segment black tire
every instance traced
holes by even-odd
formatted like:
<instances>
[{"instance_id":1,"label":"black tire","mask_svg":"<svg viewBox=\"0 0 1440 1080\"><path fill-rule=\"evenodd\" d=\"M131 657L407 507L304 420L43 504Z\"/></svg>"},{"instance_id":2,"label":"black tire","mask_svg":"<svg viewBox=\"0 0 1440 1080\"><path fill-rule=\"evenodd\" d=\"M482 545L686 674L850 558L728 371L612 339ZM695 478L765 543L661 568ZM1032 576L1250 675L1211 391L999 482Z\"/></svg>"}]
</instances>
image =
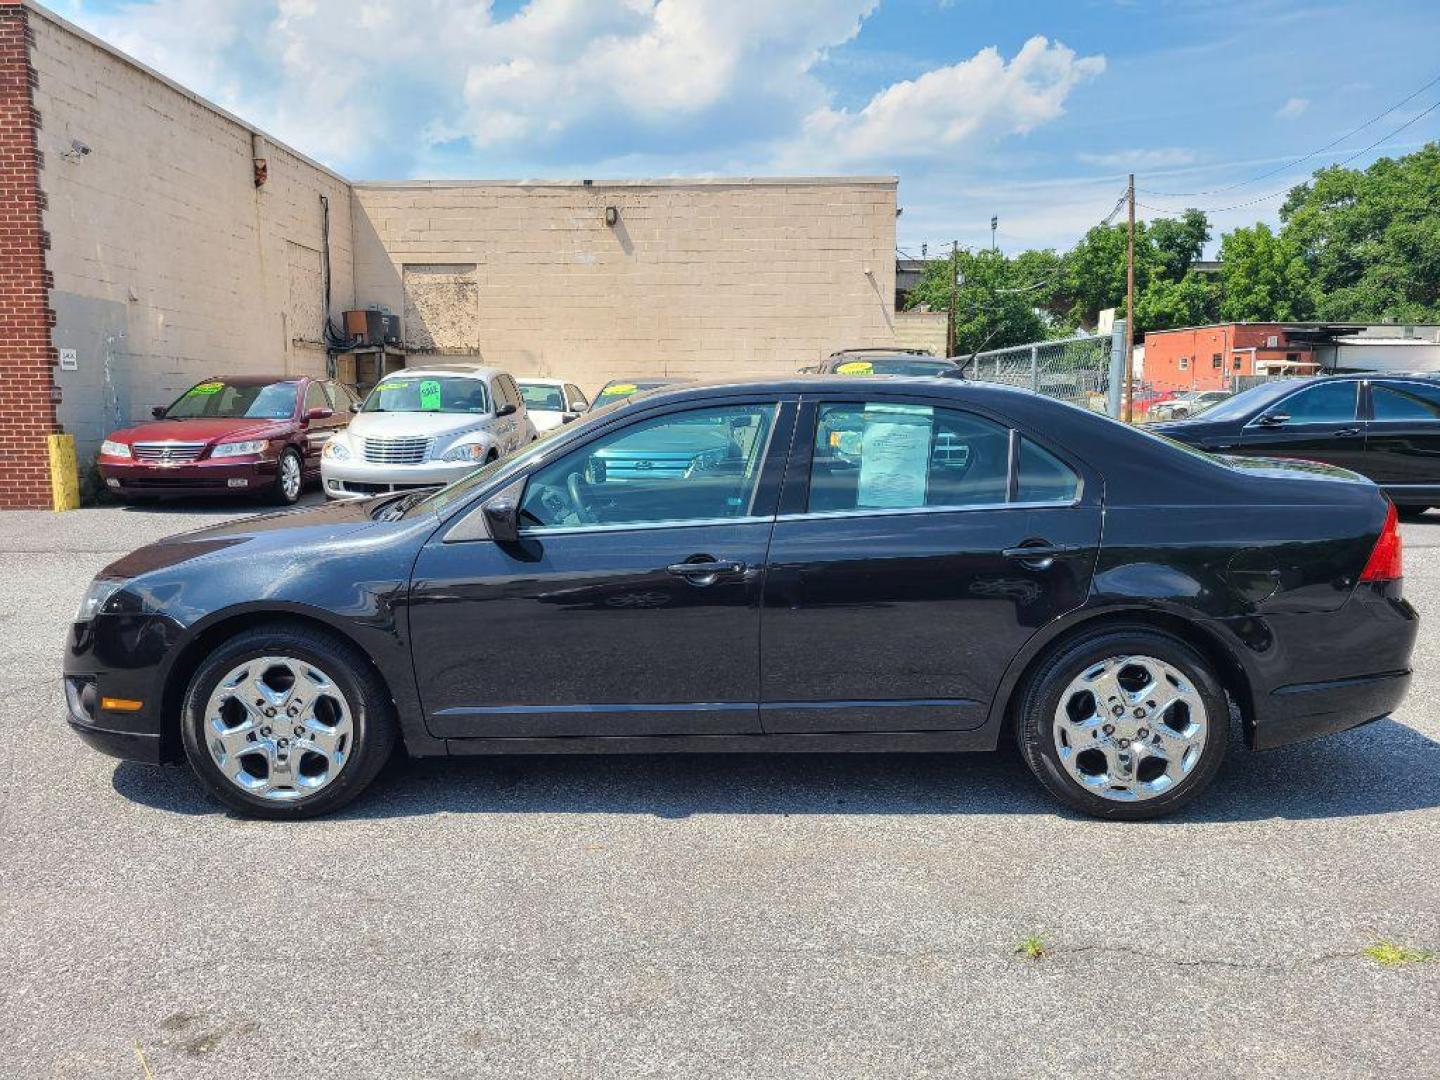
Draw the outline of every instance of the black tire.
<instances>
[{"instance_id":1,"label":"black tire","mask_svg":"<svg viewBox=\"0 0 1440 1080\"><path fill-rule=\"evenodd\" d=\"M303 461L299 453L292 447L288 447L277 461L276 475L269 494L270 501L281 506L294 505L302 495L304 488L304 474ZM298 473L299 483L291 490L287 490L285 482L288 467L287 462L291 462Z\"/></svg>"},{"instance_id":2,"label":"black tire","mask_svg":"<svg viewBox=\"0 0 1440 1080\"><path fill-rule=\"evenodd\" d=\"M1407 521L1420 521L1431 507L1427 506L1411 505L1397 505L1397 513L1400 518Z\"/></svg>"},{"instance_id":3,"label":"black tire","mask_svg":"<svg viewBox=\"0 0 1440 1080\"><path fill-rule=\"evenodd\" d=\"M397 741L397 725L389 692L367 659L355 646L323 630L296 626L276 625L243 631L213 651L194 674L187 689L181 715L182 740L189 763L202 782L221 803L246 816L280 820L294 820L326 814L345 806L369 785L392 754ZM353 729L347 748L347 758L327 784L315 792L289 801L273 801L243 790L225 775L206 745L205 706L220 680L245 660L268 656L282 656L313 664L325 672L344 699Z\"/></svg>"},{"instance_id":4,"label":"black tire","mask_svg":"<svg viewBox=\"0 0 1440 1080\"><path fill-rule=\"evenodd\" d=\"M1045 788L1062 802L1088 815L1117 820L1145 820L1173 813L1198 796L1217 774L1225 755L1230 733L1230 717L1226 694L1209 663L1195 649L1169 634L1137 626L1100 628L1069 640L1043 658L1021 686L1016 717L1016 734L1022 756ZM1061 762L1054 731L1055 717L1061 698L1073 680L1101 661L1116 656L1150 656L1172 666L1191 683L1205 707L1207 727L1204 747L1189 772L1170 789L1140 801L1116 801L1096 794L1067 773Z\"/></svg>"}]
</instances>

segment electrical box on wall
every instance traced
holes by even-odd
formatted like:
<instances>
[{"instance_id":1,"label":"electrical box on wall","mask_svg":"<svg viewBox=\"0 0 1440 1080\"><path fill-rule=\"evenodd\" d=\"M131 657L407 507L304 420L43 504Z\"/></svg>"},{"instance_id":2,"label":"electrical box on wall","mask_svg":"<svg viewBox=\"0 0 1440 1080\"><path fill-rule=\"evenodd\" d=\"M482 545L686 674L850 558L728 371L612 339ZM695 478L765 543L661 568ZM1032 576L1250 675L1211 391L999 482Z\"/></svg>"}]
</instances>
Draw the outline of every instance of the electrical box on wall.
<instances>
[{"instance_id":1,"label":"electrical box on wall","mask_svg":"<svg viewBox=\"0 0 1440 1080\"><path fill-rule=\"evenodd\" d=\"M377 346L398 344L400 340L399 316L376 309L354 309L343 312L343 329L345 335L363 346Z\"/></svg>"}]
</instances>

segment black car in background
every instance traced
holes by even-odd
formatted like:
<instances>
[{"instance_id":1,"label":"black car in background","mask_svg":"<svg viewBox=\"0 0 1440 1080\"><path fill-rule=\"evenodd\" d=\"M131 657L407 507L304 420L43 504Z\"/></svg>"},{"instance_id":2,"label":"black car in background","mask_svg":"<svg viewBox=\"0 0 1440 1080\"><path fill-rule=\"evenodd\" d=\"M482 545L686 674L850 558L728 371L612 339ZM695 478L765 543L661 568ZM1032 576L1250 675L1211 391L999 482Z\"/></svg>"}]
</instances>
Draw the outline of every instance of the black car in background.
<instances>
[{"instance_id":1,"label":"black car in background","mask_svg":"<svg viewBox=\"0 0 1440 1080\"><path fill-rule=\"evenodd\" d=\"M1224 454L1297 458L1327 463L1355 471L1377 483L1403 512L1410 516L1440 505L1440 380L1423 375L1385 375L1370 373L1279 380L1250 388L1206 410L1201 416L1189 420L1149 425L1151 430L1204 450Z\"/></svg>"},{"instance_id":2,"label":"black car in background","mask_svg":"<svg viewBox=\"0 0 1440 1080\"><path fill-rule=\"evenodd\" d=\"M1234 704L1252 747L1269 749L1385 716L1405 695L1418 623L1401 590L1400 541L1393 508L1371 482L1324 465L1210 456L1029 392L956 380L834 377L675 387L637 396L574 422L436 492L385 496L204 528L142 548L105 568L90 587L64 650L64 682L71 726L96 749L149 762L187 760L218 799L248 815L293 819L336 809L361 792L399 742L410 755L682 751L986 751L1013 737L1042 784L1073 808L1131 820L1173 811L1197 795L1221 767Z\"/></svg>"},{"instance_id":3,"label":"black car in background","mask_svg":"<svg viewBox=\"0 0 1440 1080\"><path fill-rule=\"evenodd\" d=\"M834 354L818 365L799 369L797 374L834 374L850 376L865 376L884 375L914 377L941 377L958 373L959 369L955 360L934 357L915 350L898 350L893 352L853 350Z\"/></svg>"}]
</instances>

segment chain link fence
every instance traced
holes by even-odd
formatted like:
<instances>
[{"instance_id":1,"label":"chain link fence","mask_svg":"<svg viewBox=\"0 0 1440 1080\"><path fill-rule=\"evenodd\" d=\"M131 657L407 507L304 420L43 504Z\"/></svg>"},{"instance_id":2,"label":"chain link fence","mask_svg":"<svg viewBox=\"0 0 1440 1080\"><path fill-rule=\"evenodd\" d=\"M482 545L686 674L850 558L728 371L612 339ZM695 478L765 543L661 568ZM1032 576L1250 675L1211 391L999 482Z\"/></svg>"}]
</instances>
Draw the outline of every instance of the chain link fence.
<instances>
[{"instance_id":1,"label":"chain link fence","mask_svg":"<svg viewBox=\"0 0 1440 1080\"><path fill-rule=\"evenodd\" d=\"M1119 384L1112 376L1116 360L1115 337L1107 335L1078 337L1040 342L977 353L969 358L956 358L963 368L965 377L974 381L998 383L1027 389L1095 411L1114 413L1116 397L1111 390Z\"/></svg>"}]
</instances>

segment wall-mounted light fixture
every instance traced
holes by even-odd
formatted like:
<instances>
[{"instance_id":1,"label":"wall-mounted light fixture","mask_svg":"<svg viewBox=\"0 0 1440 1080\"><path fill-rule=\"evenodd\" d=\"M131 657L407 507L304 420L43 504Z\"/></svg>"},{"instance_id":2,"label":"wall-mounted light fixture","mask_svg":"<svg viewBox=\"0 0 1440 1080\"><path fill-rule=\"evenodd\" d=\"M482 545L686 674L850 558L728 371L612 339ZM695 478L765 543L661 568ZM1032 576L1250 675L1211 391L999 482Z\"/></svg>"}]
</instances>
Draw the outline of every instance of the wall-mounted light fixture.
<instances>
[{"instance_id":1,"label":"wall-mounted light fixture","mask_svg":"<svg viewBox=\"0 0 1440 1080\"><path fill-rule=\"evenodd\" d=\"M604 219L607 226L613 228L618 222L619 214L618 207L613 206L606 206L604 212Z\"/></svg>"},{"instance_id":2,"label":"wall-mounted light fixture","mask_svg":"<svg viewBox=\"0 0 1440 1080\"><path fill-rule=\"evenodd\" d=\"M77 162L92 152L90 147L79 139L72 139L69 149L61 153L61 157L72 162Z\"/></svg>"}]
</instances>

